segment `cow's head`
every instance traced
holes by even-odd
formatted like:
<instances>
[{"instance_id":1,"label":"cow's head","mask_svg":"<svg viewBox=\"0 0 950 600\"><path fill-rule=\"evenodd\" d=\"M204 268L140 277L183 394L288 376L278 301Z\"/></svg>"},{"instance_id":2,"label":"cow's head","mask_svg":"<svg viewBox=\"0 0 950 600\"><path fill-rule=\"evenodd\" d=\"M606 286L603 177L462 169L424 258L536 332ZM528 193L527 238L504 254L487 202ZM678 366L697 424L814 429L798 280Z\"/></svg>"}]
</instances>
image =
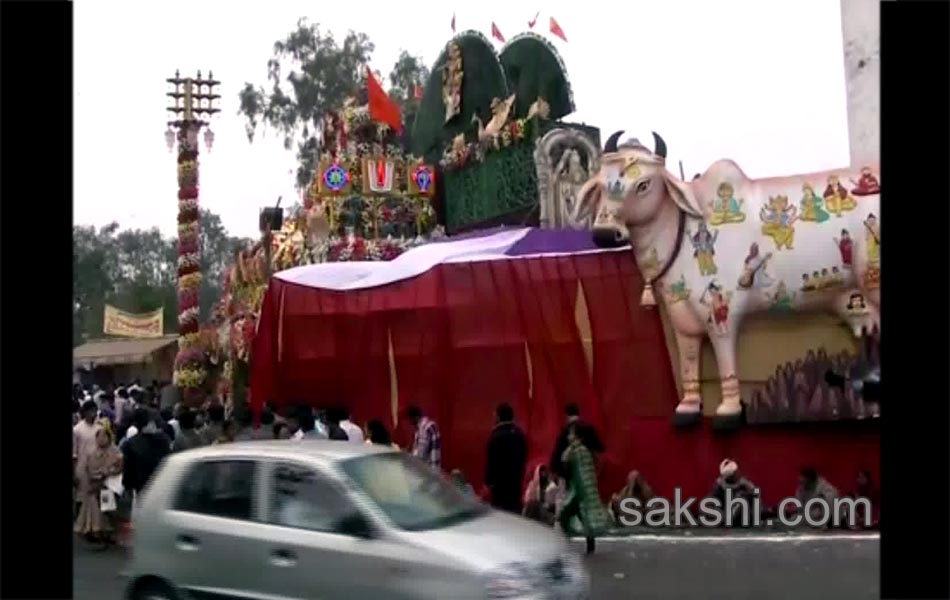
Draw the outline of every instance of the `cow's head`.
<instances>
[{"instance_id":1,"label":"cow's head","mask_svg":"<svg viewBox=\"0 0 950 600\"><path fill-rule=\"evenodd\" d=\"M665 167L666 145L660 136L654 132L655 148L653 152L634 139L629 139L618 146L618 140L624 131L617 131L606 142L599 172L593 175L582 187L578 195L578 217L587 219L592 211L595 216L592 231L595 243L602 247L615 247L628 243L631 228L647 225L660 215L662 209L670 203L691 216L702 217L702 211L689 184L674 177Z\"/></svg>"}]
</instances>

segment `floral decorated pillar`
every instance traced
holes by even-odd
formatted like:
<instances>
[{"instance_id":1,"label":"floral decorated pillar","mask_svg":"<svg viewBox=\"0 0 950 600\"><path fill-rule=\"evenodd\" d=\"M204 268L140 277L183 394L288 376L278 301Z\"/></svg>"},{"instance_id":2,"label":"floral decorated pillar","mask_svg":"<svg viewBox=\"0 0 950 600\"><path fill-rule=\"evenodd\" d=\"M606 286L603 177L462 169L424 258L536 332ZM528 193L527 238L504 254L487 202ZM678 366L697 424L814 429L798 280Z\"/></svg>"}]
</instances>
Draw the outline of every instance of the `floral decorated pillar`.
<instances>
[{"instance_id":1,"label":"floral decorated pillar","mask_svg":"<svg viewBox=\"0 0 950 600\"><path fill-rule=\"evenodd\" d=\"M207 79L202 78L200 70L195 78L181 78L176 70L175 77L165 80L174 86L174 91L168 93L172 103L166 110L174 114L175 120L169 121L165 137L170 152L174 149L177 141L178 219L179 244L177 261L179 350L175 360L173 383L182 390L185 403L196 404L203 398L202 387L205 382L207 355L199 333L201 272L200 233L200 215L198 203L198 133L204 127L204 140L210 152L214 137L206 119L220 111L213 104L221 97L213 91L218 84L209 71Z\"/></svg>"},{"instance_id":2,"label":"floral decorated pillar","mask_svg":"<svg viewBox=\"0 0 950 600\"><path fill-rule=\"evenodd\" d=\"M178 206L178 232L179 236L177 269L178 279L178 305L179 351L175 361L174 383L186 390L194 390L201 387L206 375L204 366L205 356L199 344L199 293L202 277L200 269L200 248L199 241L200 227L198 201L198 168L197 125L186 125L178 130Z\"/></svg>"}]
</instances>

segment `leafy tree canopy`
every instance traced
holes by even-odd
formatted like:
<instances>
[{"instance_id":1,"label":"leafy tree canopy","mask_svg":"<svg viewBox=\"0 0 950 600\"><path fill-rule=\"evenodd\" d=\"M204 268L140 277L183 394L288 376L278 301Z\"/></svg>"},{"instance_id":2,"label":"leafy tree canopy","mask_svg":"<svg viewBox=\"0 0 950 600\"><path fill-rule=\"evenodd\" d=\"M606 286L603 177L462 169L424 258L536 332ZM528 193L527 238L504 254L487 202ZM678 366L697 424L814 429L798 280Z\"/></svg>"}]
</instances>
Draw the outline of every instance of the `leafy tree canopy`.
<instances>
[{"instance_id":1,"label":"leafy tree canopy","mask_svg":"<svg viewBox=\"0 0 950 600\"><path fill-rule=\"evenodd\" d=\"M284 146L290 150L296 142L298 165L295 183L299 189L305 188L312 179L318 144L316 134L326 111L340 109L348 96L365 94L365 66L369 64L375 47L366 34L350 30L339 42L332 32L322 29L320 25L302 18L288 35L275 43L272 57L267 62L267 86L246 83L240 93L240 114L245 116L248 139L253 142L258 129L271 128L283 137ZM410 123L409 117L414 118L416 106L415 87L426 80L428 71L420 59L403 50L389 76L390 94L403 108L404 122Z\"/></svg>"},{"instance_id":2,"label":"leafy tree canopy","mask_svg":"<svg viewBox=\"0 0 950 600\"><path fill-rule=\"evenodd\" d=\"M123 310L136 313L163 308L165 333L174 333L177 329L177 238L164 238L157 228L119 231L119 224L114 222L98 229L92 226L74 225L73 234L73 344L78 345L86 340L102 337L104 304L111 304ZM200 291L200 305L203 316L207 316L212 305L221 297L224 273L232 261L236 249L250 246L251 240L229 236L218 215L202 209L200 216L203 282Z\"/></svg>"}]
</instances>

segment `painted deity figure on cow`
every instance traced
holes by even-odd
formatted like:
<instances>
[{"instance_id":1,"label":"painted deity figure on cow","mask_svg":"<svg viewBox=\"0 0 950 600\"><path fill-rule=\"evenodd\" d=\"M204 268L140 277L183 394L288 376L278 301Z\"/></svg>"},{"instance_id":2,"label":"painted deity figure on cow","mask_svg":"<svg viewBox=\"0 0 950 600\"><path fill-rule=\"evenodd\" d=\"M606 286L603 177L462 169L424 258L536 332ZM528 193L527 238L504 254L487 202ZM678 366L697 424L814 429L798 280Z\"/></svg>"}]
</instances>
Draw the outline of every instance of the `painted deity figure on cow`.
<instances>
[{"instance_id":1,"label":"painted deity figure on cow","mask_svg":"<svg viewBox=\"0 0 950 600\"><path fill-rule=\"evenodd\" d=\"M745 221L746 216L742 211L743 200L735 198L735 191L733 185L727 182L723 182L718 186L716 197L713 201L712 206L712 213L709 220L710 225L716 226L731 223L740 223Z\"/></svg>"},{"instance_id":2,"label":"painted deity figure on cow","mask_svg":"<svg viewBox=\"0 0 950 600\"><path fill-rule=\"evenodd\" d=\"M815 194L813 187L807 182L802 185L803 196L801 202L800 219L803 221L822 223L830 219L830 215L823 209L823 199Z\"/></svg>"},{"instance_id":3,"label":"painted deity figure on cow","mask_svg":"<svg viewBox=\"0 0 950 600\"><path fill-rule=\"evenodd\" d=\"M705 222L700 220L696 233L690 236L690 240L694 250L694 256L698 262L701 275L715 275L718 270L714 260L715 252L715 244L718 237L718 230L710 232Z\"/></svg>"},{"instance_id":4,"label":"painted deity figure on cow","mask_svg":"<svg viewBox=\"0 0 950 600\"><path fill-rule=\"evenodd\" d=\"M844 212L853 210L856 206L856 202L845 187L841 184L838 175L830 175L827 180L828 184L823 194L826 206L829 211L837 217L841 217Z\"/></svg>"},{"instance_id":5,"label":"painted deity figure on cow","mask_svg":"<svg viewBox=\"0 0 950 600\"><path fill-rule=\"evenodd\" d=\"M772 238L777 250L785 249L792 250L794 241L794 224L798 219L797 209L789 204L788 196L778 195L770 198L768 204L762 208L760 216L763 222L762 233Z\"/></svg>"}]
</instances>

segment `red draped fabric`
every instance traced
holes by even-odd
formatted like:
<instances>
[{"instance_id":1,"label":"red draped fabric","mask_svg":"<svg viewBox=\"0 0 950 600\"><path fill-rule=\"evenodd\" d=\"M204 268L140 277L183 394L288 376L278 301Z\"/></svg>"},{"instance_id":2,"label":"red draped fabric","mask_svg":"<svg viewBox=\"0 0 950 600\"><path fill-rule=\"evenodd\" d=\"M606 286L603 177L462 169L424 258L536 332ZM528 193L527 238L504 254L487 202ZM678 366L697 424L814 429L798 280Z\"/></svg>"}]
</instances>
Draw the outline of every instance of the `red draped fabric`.
<instances>
[{"instance_id":1,"label":"red draped fabric","mask_svg":"<svg viewBox=\"0 0 950 600\"><path fill-rule=\"evenodd\" d=\"M395 387L400 411L414 403L441 425L444 468L460 468L478 490L483 480L486 441L492 429L496 404L505 401L512 405L529 441L529 462L546 461L564 420L563 407L571 401L580 405L583 417L596 425L608 448L601 467L601 491L618 490L628 469L638 468L660 494L670 495L677 484L688 494L705 495L716 476L718 464L726 455L738 461L744 473L762 487L767 503L793 491L798 468L812 463L845 490L859 467L878 473L877 432L841 433L834 426L819 433L806 429L746 429L733 436L714 436L706 426L686 431L675 431L669 421L678 398L659 312L638 306L642 280L629 252L594 253L441 264L418 277L366 290L338 292L315 289L272 279L263 306L253 350L250 399L258 411L265 401L275 404L347 405L357 423L378 417L391 425L392 392ZM583 294L590 323L594 373L589 373L576 320L578 289ZM405 419L399 419L394 438L405 448L413 435ZM391 381L390 353L396 377Z\"/></svg>"}]
</instances>

